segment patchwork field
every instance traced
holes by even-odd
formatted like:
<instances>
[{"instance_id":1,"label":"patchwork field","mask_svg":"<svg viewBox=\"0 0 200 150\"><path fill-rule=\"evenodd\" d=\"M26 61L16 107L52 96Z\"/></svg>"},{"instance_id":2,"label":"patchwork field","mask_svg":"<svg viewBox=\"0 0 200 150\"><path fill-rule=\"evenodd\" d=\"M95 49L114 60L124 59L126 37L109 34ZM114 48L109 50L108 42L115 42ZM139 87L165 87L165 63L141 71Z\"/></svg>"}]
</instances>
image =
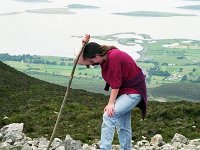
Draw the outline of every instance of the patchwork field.
<instances>
[{"instance_id":1,"label":"patchwork field","mask_svg":"<svg viewBox=\"0 0 200 150\"><path fill-rule=\"evenodd\" d=\"M153 88L158 87L165 84L182 83L200 84L200 41L185 39L152 39L147 35L137 35L131 31L127 33L118 33L110 35L100 36L93 37L97 40L102 40L111 42L117 42L124 46L137 45L142 46L144 50L137 52L142 56L136 60L140 67L142 68L146 75L147 84L148 88ZM46 56L35 56L27 55L11 56L8 54L0 54L0 60L4 61L7 64L29 75L37 78L43 80L53 83L66 86L69 79L74 62L73 58L62 57ZM98 66L88 69L84 66L77 65L72 86L72 88L79 89L84 89L93 92L106 94L103 90L104 82L101 76L101 71ZM133 49L134 52L134 46Z\"/></svg>"}]
</instances>

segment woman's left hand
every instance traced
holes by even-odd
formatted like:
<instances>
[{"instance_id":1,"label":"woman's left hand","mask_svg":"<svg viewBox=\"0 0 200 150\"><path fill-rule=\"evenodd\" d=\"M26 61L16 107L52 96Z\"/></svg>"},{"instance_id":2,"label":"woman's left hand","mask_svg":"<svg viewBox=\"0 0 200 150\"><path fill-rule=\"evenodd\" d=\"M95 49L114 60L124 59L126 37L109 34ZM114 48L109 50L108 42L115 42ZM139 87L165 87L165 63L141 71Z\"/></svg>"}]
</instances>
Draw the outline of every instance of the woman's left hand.
<instances>
[{"instance_id":1,"label":"woman's left hand","mask_svg":"<svg viewBox=\"0 0 200 150\"><path fill-rule=\"evenodd\" d=\"M114 115L114 103L108 103L108 105L104 108L104 112L107 112L107 114L110 118L111 117Z\"/></svg>"}]
</instances>

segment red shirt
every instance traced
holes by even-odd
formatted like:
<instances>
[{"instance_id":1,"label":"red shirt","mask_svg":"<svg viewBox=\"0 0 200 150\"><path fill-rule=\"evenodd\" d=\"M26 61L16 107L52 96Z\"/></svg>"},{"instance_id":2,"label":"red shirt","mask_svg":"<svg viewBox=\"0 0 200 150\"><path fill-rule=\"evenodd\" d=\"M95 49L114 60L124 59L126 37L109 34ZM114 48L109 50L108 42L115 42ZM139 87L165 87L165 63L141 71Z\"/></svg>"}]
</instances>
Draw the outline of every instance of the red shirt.
<instances>
[{"instance_id":1,"label":"red shirt","mask_svg":"<svg viewBox=\"0 0 200 150\"><path fill-rule=\"evenodd\" d=\"M123 82L124 81L132 79L135 76L140 72L140 69L132 58L126 53L117 49L111 49L113 50L109 50L107 54L107 58L105 62L104 62L100 65L102 70L102 76L107 83L110 84L111 88L114 89L119 89L119 95L126 94L139 94L139 93L136 89L132 88L120 88Z\"/></svg>"}]
</instances>

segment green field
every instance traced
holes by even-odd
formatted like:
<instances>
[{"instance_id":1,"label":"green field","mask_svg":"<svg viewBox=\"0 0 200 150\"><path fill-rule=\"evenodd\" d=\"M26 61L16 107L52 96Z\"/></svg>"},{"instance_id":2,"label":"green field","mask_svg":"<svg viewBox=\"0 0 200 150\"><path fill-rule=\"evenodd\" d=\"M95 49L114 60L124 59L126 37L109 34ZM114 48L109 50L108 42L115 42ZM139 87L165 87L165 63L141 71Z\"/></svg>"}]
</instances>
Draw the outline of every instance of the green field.
<instances>
[{"instance_id":1,"label":"green field","mask_svg":"<svg viewBox=\"0 0 200 150\"><path fill-rule=\"evenodd\" d=\"M148 88L152 88L167 84L179 83L179 82L183 83L200 84L200 41L185 39L165 39L159 40L151 39L148 35L142 34L140 35L143 39L141 44L144 48L144 50L140 52L141 56L139 60L137 60L138 65L142 68L146 75L147 85ZM74 59L72 58L61 57L47 56L33 56L27 55L15 56L11 56L8 54L0 54L0 60L13 67L33 77L53 83L66 86L70 76L74 63ZM105 93L103 90L104 82L101 76L101 71L99 66L89 69L84 66L77 66L74 76L72 87L76 89L84 89L92 92L99 93ZM133 36L136 34L133 32L128 32L126 33L118 33L109 35L95 36L94 39L104 40L117 41L124 45L132 45L136 43L137 38L121 38L116 36L127 34Z\"/></svg>"},{"instance_id":2,"label":"green field","mask_svg":"<svg viewBox=\"0 0 200 150\"><path fill-rule=\"evenodd\" d=\"M143 52L143 57L141 58L139 62L144 62L140 65L147 70L154 64L154 68L156 68L161 71L167 71L171 75L165 78L160 77L156 77L156 75L152 74L150 78L155 79L157 84L169 83L173 83L180 82L182 79L184 75L188 77L188 82L196 82L200 83L198 79L200 75L200 58L199 60L200 52L200 45L199 41L192 41L192 42L188 44L180 43L183 41L187 41L185 40L174 40L168 39L170 40L159 40L154 43L144 43L144 47L147 49ZM167 47L163 47L163 45L172 45L172 46ZM178 43L178 45L174 46L173 45L173 43ZM154 82L150 82L150 84L155 84ZM149 64L148 65L143 65L145 63Z\"/></svg>"}]
</instances>

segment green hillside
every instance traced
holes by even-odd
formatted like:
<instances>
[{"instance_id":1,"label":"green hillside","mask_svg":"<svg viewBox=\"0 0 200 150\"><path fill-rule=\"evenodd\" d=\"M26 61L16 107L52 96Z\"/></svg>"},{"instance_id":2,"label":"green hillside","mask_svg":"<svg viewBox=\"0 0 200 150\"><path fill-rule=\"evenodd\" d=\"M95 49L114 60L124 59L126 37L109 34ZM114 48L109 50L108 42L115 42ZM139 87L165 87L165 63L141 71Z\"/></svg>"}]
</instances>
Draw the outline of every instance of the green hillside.
<instances>
[{"instance_id":1,"label":"green hillside","mask_svg":"<svg viewBox=\"0 0 200 150\"><path fill-rule=\"evenodd\" d=\"M32 138L37 137L50 137L57 117L57 113L59 110L65 93L66 87L53 84L30 77L0 62L0 128L7 124L15 122L21 122L25 123L25 133ZM180 133L191 139L198 138L200 137L200 103L182 102L167 103L155 102L148 102L148 114L145 120L141 121L141 114L138 108L133 111L132 121L133 131L133 140L137 141L142 139L142 136L146 136L148 140L157 133L162 134L165 142L169 141L173 137L175 133ZM64 111L55 136L64 140L66 134L70 134L73 139L80 140L87 143L91 143L100 138L100 128L102 120L101 120L103 109L107 102L108 97L102 94L96 94L82 90L78 90L70 89L69 97L65 106ZM116 139L114 143L118 143Z\"/></svg>"},{"instance_id":2,"label":"green hillside","mask_svg":"<svg viewBox=\"0 0 200 150\"><path fill-rule=\"evenodd\" d=\"M170 84L165 84L158 87L149 89L149 93L152 93L153 96L157 96L166 98L171 99L169 98L173 99L175 96L176 100L178 96L180 100L182 100L195 101L200 102L200 84L190 83L168 83Z\"/></svg>"}]
</instances>

